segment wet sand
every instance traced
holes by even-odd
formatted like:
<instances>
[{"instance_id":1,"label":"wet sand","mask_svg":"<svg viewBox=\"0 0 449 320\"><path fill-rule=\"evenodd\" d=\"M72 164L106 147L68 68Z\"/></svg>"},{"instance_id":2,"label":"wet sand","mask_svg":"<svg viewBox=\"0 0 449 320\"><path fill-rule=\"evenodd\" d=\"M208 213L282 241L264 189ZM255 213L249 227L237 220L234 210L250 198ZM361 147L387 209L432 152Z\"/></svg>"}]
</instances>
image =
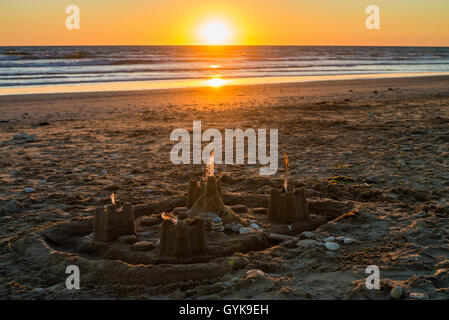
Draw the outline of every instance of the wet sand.
<instances>
[{"instance_id":1,"label":"wet sand","mask_svg":"<svg viewBox=\"0 0 449 320\"><path fill-rule=\"evenodd\" d=\"M391 287L400 286L404 289L403 298L448 299L449 292L449 76L317 82L167 90L10 96L0 96L0 298L17 298L76 299L80 298L221 299L259 298L266 299L388 299ZM142 264L133 256L128 263L116 264L110 257L92 258L58 245L58 239L45 236L49 229L75 219L82 221L92 215L93 208L109 203L112 191L121 200L137 205L158 204L142 215L159 214L183 203L190 178L200 178L204 173L204 165L173 165L170 161L170 132L177 127L192 130L193 120L202 120L203 129L216 128L223 132L225 128L279 128L279 153L287 152L290 160L290 185L305 186L313 214L326 216L330 221L313 232L313 238L321 240L329 236L342 236L357 240L332 253L322 247L295 243L307 236L295 233L293 243L261 242L268 244L234 252L222 250L224 255L186 264L169 261L168 266ZM282 187L281 156L278 174L269 177L259 176L258 165L217 165L216 173L224 177L222 186L225 200L229 205L245 205L249 210L242 216L257 221L264 229L272 231L264 216L251 209L265 206L271 187ZM194 280L175 278L159 283L154 281L165 267L176 273L198 274L199 270L209 270L212 276ZM81 271L81 290L65 290L65 266L79 263ZM365 289L365 267L376 264L380 270L381 290ZM36 137L27 139L12 137L23 132ZM116 280L126 274L130 282ZM25 188L33 188L34 192L25 192ZM110 276L101 276L108 269Z\"/></svg>"}]
</instances>

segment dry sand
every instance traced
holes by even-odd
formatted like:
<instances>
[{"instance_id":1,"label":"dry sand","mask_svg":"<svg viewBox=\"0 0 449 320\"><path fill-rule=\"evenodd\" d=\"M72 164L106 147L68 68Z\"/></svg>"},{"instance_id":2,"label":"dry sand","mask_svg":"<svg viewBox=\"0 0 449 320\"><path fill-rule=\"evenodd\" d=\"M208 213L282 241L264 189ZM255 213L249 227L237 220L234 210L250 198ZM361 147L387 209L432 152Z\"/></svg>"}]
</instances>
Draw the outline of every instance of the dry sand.
<instances>
[{"instance_id":1,"label":"dry sand","mask_svg":"<svg viewBox=\"0 0 449 320\"><path fill-rule=\"evenodd\" d=\"M0 299L42 298L49 299L136 298L236 299L247 298L278 299L389 299L391 287L400 286L404 289L403 298L449 299L449 77L434 77L343 81L129 92L9 96L0 97L0 268ZM193 120L202 120L203 128L279 128L279 153L286 151L290 159L290 185L305 186L312 214L326 215L329 222L313 232L313 237L319 240L331 235L350 237L357 241L332 253L321 247L269 241L263 233L234 237L226 245L209 236L208 243L215 251L201 258L188 260L159 259L154 253L131 254L118 244L90 247L84 251L71 245L74 238L81 242L92 229L92 208L109 203L111 191L120 199L140 206L138 215L160 214L184 203L189 179L202 177L205 167L197 165L174 166L170 161L170 132L177 127L191 129ZM266 206L269 188L282 185L282 169L275 176L265 177L258 175L258 167L251 165L218 165L216 172L224 176L223 191L226 203L232 205L245 205L251 211L241 214L246 219L253 219L270 232L275 230L264 217L251 209ZM81 272L81 290L65 290L65 267L71 264L79 265ZM380 269L381 290L365 289L365 267L376 264ZM35 142L12 138L21 131L36 135ZM144 228L138 224L139 237L143 239L159 226ZM30 187L36 191L28 193L23 190Z\"/></svg>"}]
</instances>

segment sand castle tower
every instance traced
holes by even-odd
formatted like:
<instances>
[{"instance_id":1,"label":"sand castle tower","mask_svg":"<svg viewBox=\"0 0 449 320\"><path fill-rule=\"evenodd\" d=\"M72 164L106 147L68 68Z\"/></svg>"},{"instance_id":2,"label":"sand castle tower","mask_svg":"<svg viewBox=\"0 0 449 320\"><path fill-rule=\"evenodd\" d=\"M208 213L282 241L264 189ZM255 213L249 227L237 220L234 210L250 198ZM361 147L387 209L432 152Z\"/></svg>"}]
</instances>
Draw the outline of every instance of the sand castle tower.
<instances>
[{"instance_id":1,"label":"sand castle tower","mask_svg":"<svg viewBox=\"0 0 449 320\"><path fill-rule=\"evenodd\" d=\"M270 221L280 223L291 223L297 221L309 221L308 205L304 187L298 190L288 191L288 180L289 164L287 155L284 152L284 179L283 190L281 191L275 188L270 191L268 210L268 217Z\"/></svg>"},{"instance_id":2,"label":"sand castle tower","mask_svg":"<svg viewBox=\"0 0 449 320\"><path fill-rule=\"evenodd\" d=\"M213 213L220 217L224 224L234 222L240 223L241 221L240 217L230 208L224 204L222 196L221 187L219 182L215 176L207 176L205 182L202 184L196 181L192 180L189 185L189 189L186 206L191 209L193 216L200 216L206 213Z\"/></svg>"},{"instance_id":3,"label":"sand castle tower","mask_svg":"<svg viewBox=\"0 0 449 320\"><path fill-rule=\"evenodd\" d=\"M113 241L119 237L125 235L130 235L135 234L136 230L134 217L133 206L129 203L123 203L122 207L119 202L115 203L114 195L111 196L112 203L103 207L96 207L94 215L95 220L94 225L94 239L101 241Z\"/></svg>"},{"instance_id":4,"label":"sand castle tower","mask_svg":"<svg viewBox=\"0 0 449 320\"><path fill-rule=\"evenodd\" d=\"M162 214L163 221L161 229L160 248L160 254L168 256L183 257L201 253L205 251L206 247L206 242L204 220L200 217L194 217L183 220L179 220L174 216L166 213Z\"/></svg>"},{"instance_id":5,"label":"sand castle tower","mask_svg":"<svg viewBox=\"0 0 449 320\"><path fill-rule=\"evenodd\" d=\"M189 184L188 194L187 196L186 207L191 209L192 213L192 216L200 216L203 214L211 213L215 214L221 218L224 224L234 222L242 222L236 213L228 207L224 205L221 188L219 181L214 174L214 152L212 150L209 161L207 164L207 170L205 180L199 182L192 179Z\"/></svg>"}]
</instances>

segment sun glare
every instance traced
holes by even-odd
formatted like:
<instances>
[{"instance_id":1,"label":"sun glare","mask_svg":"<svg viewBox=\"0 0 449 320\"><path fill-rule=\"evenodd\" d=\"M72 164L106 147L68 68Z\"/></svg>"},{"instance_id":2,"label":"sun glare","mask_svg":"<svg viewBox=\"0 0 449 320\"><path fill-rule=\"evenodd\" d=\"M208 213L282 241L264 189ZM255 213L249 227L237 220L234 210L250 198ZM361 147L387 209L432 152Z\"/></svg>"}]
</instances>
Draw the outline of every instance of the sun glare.
<instances>
[{"instance_id":1,"label":"sun glare","mask_svg":"<svg viewBox=\"0 0 449 320\"><path fill-rule=\"evenodd\" d=\"M202 41L209 45L222 45L227 44L231 36L232 32L231 28L226 22L219 20L212 20L206 22L200 27L199 31L199 35Z\"/></svg>"},{"instance_id":2,"label":"sun glare","mask_svg":"<svg viewBox=\"0 0 449 320\"><path fill-rule=\"evenodd\" d=\"M207 81L207 84L212 87L217 88L222 86L226 84L227 81L222 79L218 77L215 77Z\"/></svg>"}]
</instances>

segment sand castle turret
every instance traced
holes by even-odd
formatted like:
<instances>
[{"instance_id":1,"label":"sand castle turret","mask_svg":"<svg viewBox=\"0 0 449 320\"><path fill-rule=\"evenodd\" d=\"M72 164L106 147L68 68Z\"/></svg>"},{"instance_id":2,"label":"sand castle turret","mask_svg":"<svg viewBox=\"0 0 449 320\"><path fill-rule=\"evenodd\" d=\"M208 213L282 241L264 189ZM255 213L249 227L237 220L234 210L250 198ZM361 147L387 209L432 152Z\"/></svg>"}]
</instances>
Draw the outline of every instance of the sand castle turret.
<instances>
[{"instance_id":1,"label":"sand castle turret","mask_svg":"<svg viewBox=\"0 0 449 320\"><path fill-rule=\"evenodd\" d=\"M163 213L163 221L161 229L160 248L160 254L162 255L180 257L190 256L196 254L204 252L206 248L206 242L204 220L200 217L195 217L184 220L179 220L172 216Z\"/></svg>"},{"instance_id":2,"label":"sand castle turret","mask_svg":"<svg viewBox=\"0 0 449 320\"><path fill-rule=\"evenodd\" d=\"M94 239L101 241L113 241L119 237L125 235L130 235L135 234L136 230L133 210L133 206L129 203L124 203L120 208L120 204L114 202L104 207L96 207L94 216L95 220L94 227Z\"/></svg>"},{"instance_id":3,"label":"sand castle turret","mask_svg":"<svg viewBox=\"0 0 449 320\"><path fill-rule=\"evenodd\" d=\"M205 185L201 186L197 181L191 181L189 185L189 190L187 198L187 205L193 202L191 206L192 215L195 216L211 212L219 216L223 221L223 223L237 222L241 222L241 220L233 210L224 205L222 197L221 186L215 176L208 176L206 179Z\"/></svg>"},{"instance_id":4,"label":"sand castle turret","mask_svg":"<svg viewBox=\"0 0 449 320\"><path fill-rule=\"evenodd\" d=\"M297 221L309 221L308 205L306 197L304 188L290 192L282 191L282 192L277 189L273 188L270 192L268 210L268 216L269 220L273 222L284 223L291 223Z\"/></svg>"},{"instance_id":5,"label":"sand castle turret","mask_svg":"<svg viewBox=\"0 0 449 320\"><path fill-rule=\"evenodd\" d=\"M282 192L275 188L270 191L268 210L268 217L270 221L281 223L290 223L298 221L309 221L308 205L304 187L298 190L288 191L289 160L286 153L284 153L284 179Z\"/></svg>"}]
</instances>

